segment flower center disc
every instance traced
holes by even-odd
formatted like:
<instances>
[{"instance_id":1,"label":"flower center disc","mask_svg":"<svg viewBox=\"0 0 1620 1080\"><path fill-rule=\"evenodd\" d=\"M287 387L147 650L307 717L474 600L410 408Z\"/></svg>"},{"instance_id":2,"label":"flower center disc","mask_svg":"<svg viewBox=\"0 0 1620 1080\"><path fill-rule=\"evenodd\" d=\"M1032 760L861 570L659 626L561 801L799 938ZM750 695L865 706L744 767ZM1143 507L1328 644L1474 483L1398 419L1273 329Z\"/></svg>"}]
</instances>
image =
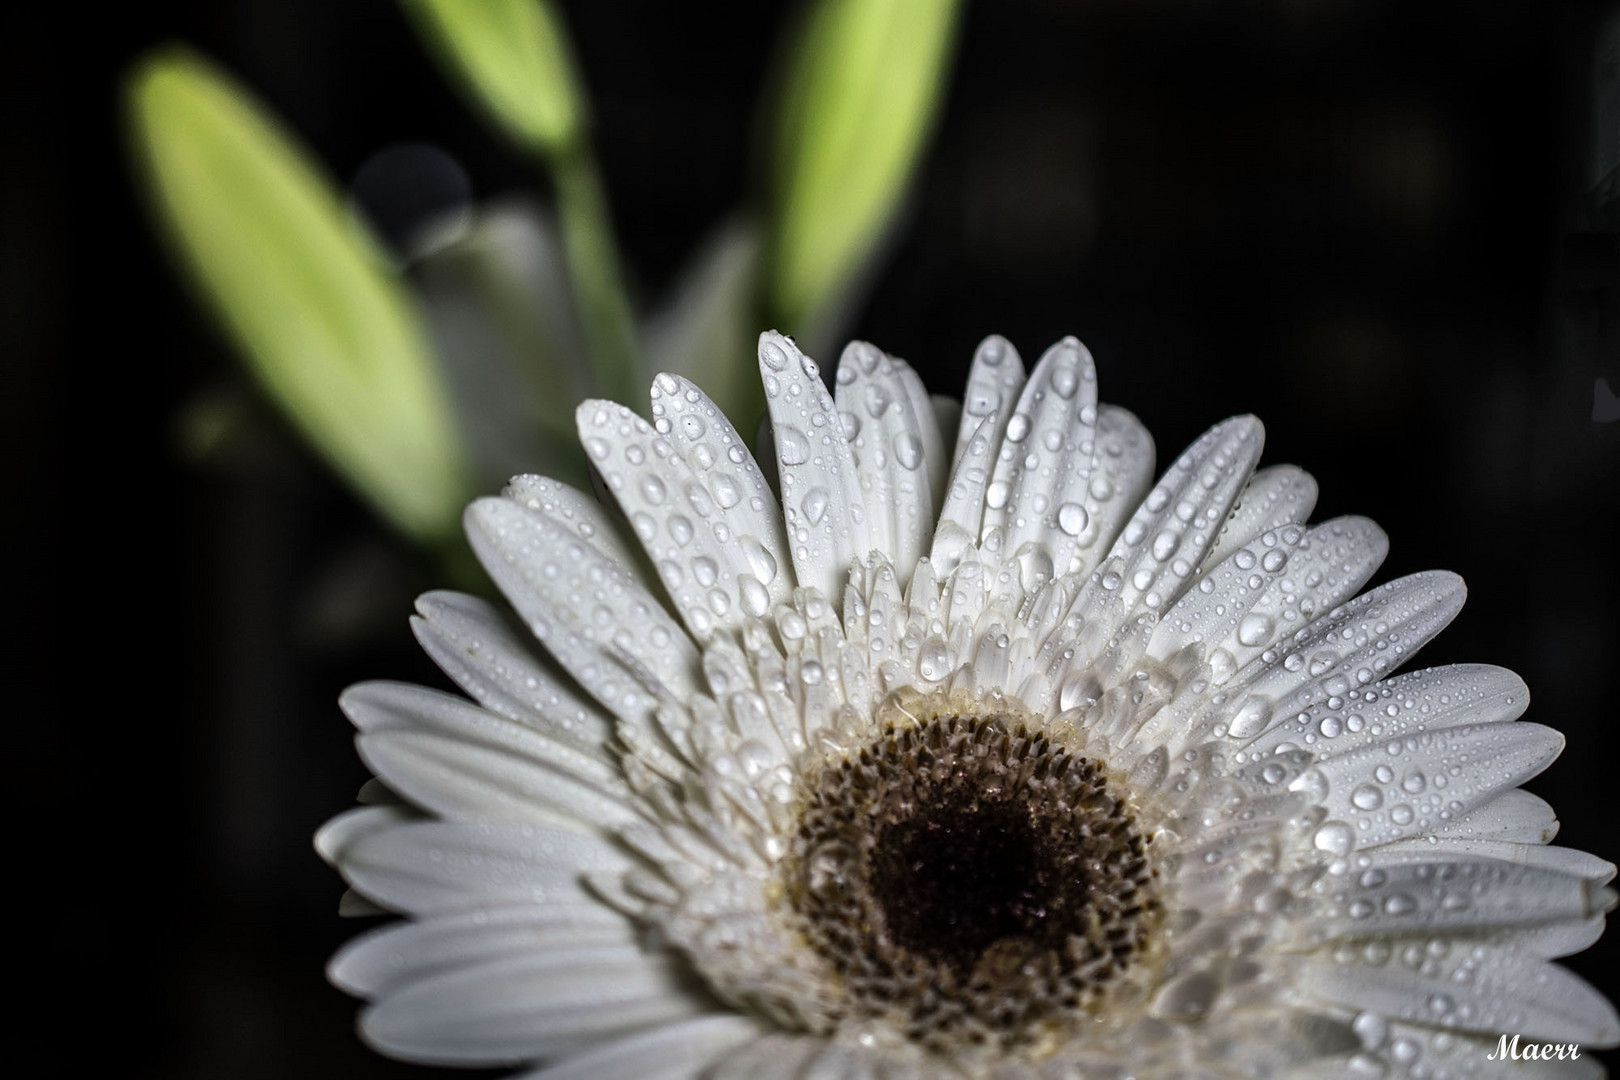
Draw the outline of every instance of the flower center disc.
<instances>
[{"instance_id":1,"label":"flower center disc","mask_svg":"<svg viewBox=\"0 0 1620 1080\"><path fill-rule=\"evenodd\" d=\"M1128 807L1112 790L1102 768L1003 716L939 715L920 724L891 725L877 741L813 777L790 866L789 895L806 938L843 978L845 1017L889 1017L913 1040L940 1051L971 1044L1022 1045L1095 1006L1144 949L1161 912L1146 843Z\"/></svg>"}]
</instances>

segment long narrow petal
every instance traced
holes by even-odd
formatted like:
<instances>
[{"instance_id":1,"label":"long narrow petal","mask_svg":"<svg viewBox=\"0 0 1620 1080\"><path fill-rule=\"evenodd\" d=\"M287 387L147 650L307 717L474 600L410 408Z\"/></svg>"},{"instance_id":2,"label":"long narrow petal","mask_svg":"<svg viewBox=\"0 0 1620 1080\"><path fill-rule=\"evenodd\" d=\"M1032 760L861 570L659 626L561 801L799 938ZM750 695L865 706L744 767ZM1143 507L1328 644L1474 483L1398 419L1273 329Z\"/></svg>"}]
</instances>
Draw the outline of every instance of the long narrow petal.
<instances>
[{"instance_id":1,"label":"long narrow petal","mask_svg":"<svg viewBox=\"0 0 1620 1080\"><path fill-rule=\"evenodd\" d=\"M793 564L800 585L818 589L830 601L840 597L852 558L865 556L872 550L860 478L833 399L822 383L818 366L783 335L768 332L760 337L759 358L773 430L782 497Z\"/></svg>"},{"instance_id":2,"label":"long narrow petal","mask_svg":"<svg viewBox=\"0 0 1620 1080\"><path fill-rule=\"evenodd\" d=\"M518 1076L513 1080L695 1080L720 1058L734 1048L757 1037L762 1029L757 1022L731 1012L683 1020L652 1030L631 1035L577 1055L556 1064Z\"/></svg>"},{"instance_id":3,"label":"long narrow petal","mask_svg":"<svg viewBox=\"0 0 1620 1080\"><path fill-rule=\"evenodd\" d=\"M458 969L409 984L378 1001L361 1016L361 1032L374 1047L405 1060L434 1064L513 1064L583 1047L616 1035L698 1014L703 1007L678 984L682 964L671 959L649 957L632 948L587 946L576 949L525 952L490 964Z\"/></svg>"}]
</instances>

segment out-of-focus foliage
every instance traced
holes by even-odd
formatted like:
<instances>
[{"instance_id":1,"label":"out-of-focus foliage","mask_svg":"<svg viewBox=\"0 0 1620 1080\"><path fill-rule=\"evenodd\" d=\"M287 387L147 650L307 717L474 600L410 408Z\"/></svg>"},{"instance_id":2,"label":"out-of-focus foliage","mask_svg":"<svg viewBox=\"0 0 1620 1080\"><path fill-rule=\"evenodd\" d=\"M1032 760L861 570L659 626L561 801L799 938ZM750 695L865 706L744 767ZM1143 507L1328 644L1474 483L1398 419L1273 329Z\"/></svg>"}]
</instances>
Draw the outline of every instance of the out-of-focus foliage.
<instances>
[{"instance_id":1,"label":"out-of-focus foliage","mask_svg":"<svg viewBox=\"0 0 1620 1080\"><path fill-rule=\"evenodd\" d=\"M777 120L773 130L769 311L787 326L809 328L831 315L879 239L901 196L937 110L958 7L947 0L823 0L811 8L789 62Z\"/></svg>"},{"instance_id":2,"label":"out-of-focus foliage","mask_svg":"<svg viewBox=\"0 0 1620 1080\"><path fill-rule=\"evenodd\" d=\"M310 440L388 519L417 540L434 541L452 535L468 490L458 431L413 300L363 227L347 215L331 186L300 148L233 81L201 59L180 50L149 56L129 83L130 128L151 195L176 254L265 387Z\"/></svg>"},{"instance_id":3,"label":"out-of-focus foliage","mask_svg":"<svg viewBox=\"0 0 1620 1080\"><path fill-rule=\"evenodd\" d=\"M628 402L644 395L646 378L637 361L634 325L623 284L602 185L586 141L586 108L574 74L564 23L550 0L402 0L425 44L478 107L517 145L536 154L551 173L564 252L595 384L594 393Z\"/></svg>"},{"instance_id":4,"label":"out-of-focus foliage","mask_svg":"<svg viewBox=\"0 0 1620 1080\"><path fill-rule=\"evenodd\" d=\"M584 397L607 396L641 408L653 373L672 370L703 386L742 431L752 432L763 409L754 356L755 335L765 326L820 339L848 312L913 170L938 104L958 7L956 0L814 0L782 64L761 209L728 217L696 256L666 302L637 326L622 279L604 188L589 146L587 104L564 22L551 0L400 0L423 43L483 116L542 168L550 181L551 208L511 200L485 209L453 238L414 258L405 280L382 256L368 230L290 139L221 74L184 52L157 53L138 68L128 86L133 142L173 246L272 398L343 475L405 533L428 542L452 535L466 497L520 471L540 471L583 485L588 471L572 429L573 406Z\"/></svg>"},{"instance_id":5,"label":"out-of-focus foliage","mask_svg":"<svg viewBox=\"0 0 1620 1080\"><path fill-rule=\"evenodd\" d=\"M546 155L568 152L586 135L587 110L575 73L570 47L561 19L551 3L539 0L405 0L402 4L425 41L430 42L441 61L492 120L516 142Z\"/></svg>"}]
</instances>

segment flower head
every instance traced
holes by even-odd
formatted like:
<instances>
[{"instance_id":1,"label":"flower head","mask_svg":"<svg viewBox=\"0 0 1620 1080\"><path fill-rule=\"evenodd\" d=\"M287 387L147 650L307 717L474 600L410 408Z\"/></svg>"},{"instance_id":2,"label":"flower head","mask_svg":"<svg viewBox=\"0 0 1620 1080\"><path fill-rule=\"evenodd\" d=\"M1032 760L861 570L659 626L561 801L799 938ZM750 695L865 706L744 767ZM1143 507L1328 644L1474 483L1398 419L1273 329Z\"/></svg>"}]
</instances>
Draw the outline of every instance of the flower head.
<instances>
[{"instance_id":1,"label":"flower head","mask_svg":"<svg viewBox=\"0 0 1620 1080\"><path fill-rule=\"evenodd\" d=\"M977 350L962 409L930 399L910 367L861 342L844 351L830 395L815 364L783 336L764 334L759 350L780 481L774 489L731 425L697 388L669 375L654 382L651 424L621 405L588 401L577 414L584 447L622 516L558 482L526 476L467 510L468 537L524 628L479 599L441 592L421 597L415 628L424 648L474 700L382 682L353 687L342 700L377 782L365 807L330 822L317 841L361 898L408 918L356 940L332 962L333 981L369 1001L361 1031L385 1053L444 1064L545 1063L535 1077L998 1077L1338 1074L1442 1078L1523 1069L1490 1057L1501 1035L1597 1047L1620 1041L1612 1006L1550 959L1583 949L1601 933L1614 866L1549 842L1557 825L1546 802L1517 788L1560 752L1557 732L1520 721L1528 691L1511 671L1477 664L1395 673L1461 609L1463 583L1447 572L1418 573L1359 594L1387 550L1378 526L1354 516L1307 526L1316 485L1290 465L1257 470L1263 431L1249 416L1217 424L1153 482L1153 441L1131 413L1098 403L1092 358L1073 338L1051 347L1029 376L1009 343L990 337Z\"/></svg>"}]
</instances>

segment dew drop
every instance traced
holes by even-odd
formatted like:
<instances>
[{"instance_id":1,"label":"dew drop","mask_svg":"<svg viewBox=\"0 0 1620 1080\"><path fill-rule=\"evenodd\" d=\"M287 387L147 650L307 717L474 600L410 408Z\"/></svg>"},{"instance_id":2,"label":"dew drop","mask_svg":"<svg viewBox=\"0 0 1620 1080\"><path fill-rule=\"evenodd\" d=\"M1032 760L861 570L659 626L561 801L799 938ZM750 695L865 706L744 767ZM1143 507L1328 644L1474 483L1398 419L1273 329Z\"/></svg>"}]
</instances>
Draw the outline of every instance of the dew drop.
<instances>
[{"instance_id":1,"label":"dew drop","mask_svg":"<svg viewBox=\"0 0 1620 1080\"><path fill-rule=\"evenodd\" d=\"M801 501L801 507L809 524L813 526L819 524L826 512L830 497L828 491L821 487L816 487L809 490Z\"/></svg>"},{"instance_id":2,"label":"dew drop","mask_svg":"<svg viewBox=\"0 0 1620 1080\"><path fill-rule=\"evenodd\" d=\"M1372 811L1378 809L1383 803L1383 790L1374 784L1364 784L1355 789L1351 796L1351 801L1359 810Z\"/></svg>"},{"instance_id":3,"label":"dew drop","mask_svg":"<svg viewBox=\"0 0 1620 1080\"><path fill-rule=\"evenodd\" d=\"M1057 522L1062 531L1071 536L1077 536L1084 531L1089 521L1089 516L1083 506L1076 503L1063 503L1057 511Z\"/></svg>"},{"instance_id":4,"label":"dew drop","mask_svg":"<svg viewBox=\"0 0 1620 1080\"><path fill-rule=\"evenodd\" d=\"M775 444L779 460L784 464L792 466L802 464L809 459L809 443L803 432L791 425L782 424L777 426L774 432Z\"/></svg>"},{"instance_id":5,"label":"dew drop","mask_svg":"<svg viewBox=\"0 0 1620 1080\"><path fill-rule=\"evenodd\" d=\"M1274 629L1273 621L1265 615L1251 613L1241 618L1237 630L1237 638L1240 644L1249 647L1258 647L1270 639Z\"/></svg>"},{"instance_id":6,"label":"dew drop","mask_svg":"<svg viewBox=\"0 0 1620 1080\"><path fill-rule=\"evenodd\" d=\"M714 500L720 507L729 509L741 501L742 493L739 485L730 475L723 473L714 476L711 482L711 489Z\"/></svg>"},{"instance_id":7,"label":"dew drop","mask_svg":"<svg viewBox=\"0 0 1620 1080\"><path fill-rule=\"evenodd\" d=\"M922 462L922 446L920 440L914 435L908 432L902 432L894 437L893 441L895 457L903 467L909 470L916 470Z\"/></svg>"},{"instance_id":8,"label":"dew drop","mask_svg":"<svg viewBox=\"0 0 1620 1080\"><path fill-rule=\"evenodd\" d=\"M1354 839L1353 829L1347 823L1340 821L1330 821L1317 828L1313 838L1314 846L1318 849L1333 855L1345 855L1351 850Z\"/></svg>"},{"instance_id":9,"label":"dew drop","mask_svg":"<svg viewBox=\"0 0 1620 1080\"><path fill-rule=\"evenodd\" d=\"M738 576L738 592L742 608L749 615L755 618L762 618L768 613L770 605L769 595L764 585L754 575L744 574Z\"/></svg>"},{"instance_id":10,"label":"dew drop","mask_svg":"<svg viewBox=\"0 0 1620 1080\"><path fill-rule=\"evenodd\" d=\"M1067 363L1057 367L1052 373L1051 384L1054 391L1057 395L1067 400L1073 398L1078 387L1079 377L1074 367Z\"/></svg>"}]
</instances>

